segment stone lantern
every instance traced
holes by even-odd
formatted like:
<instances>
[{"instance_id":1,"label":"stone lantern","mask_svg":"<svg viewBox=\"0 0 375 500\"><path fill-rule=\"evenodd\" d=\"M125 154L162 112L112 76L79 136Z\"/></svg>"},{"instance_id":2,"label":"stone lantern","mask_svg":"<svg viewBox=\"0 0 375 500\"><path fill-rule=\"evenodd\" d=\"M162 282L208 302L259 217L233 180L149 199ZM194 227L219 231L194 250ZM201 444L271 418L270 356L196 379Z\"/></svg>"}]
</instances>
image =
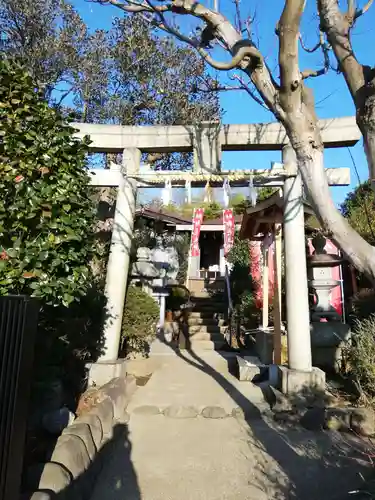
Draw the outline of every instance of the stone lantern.
<instances>
[{"instance_id":1,"label":"stone lantern","mask_svg":"<svg viewBox=\"0 0 375 500\"><path fill-rule=\"evenodd\" d=\"M342 323L341 317L331 303L331 292L336 286L340 285L340 281L332 277L332 269L342 263L343 259L339 256L327 253L325 249L327 242L326 238L320 233L311 240L314 250L313 254L307 257L307 262L309 282L309 286L315 300L310 306L311 330L311 340L313 363L316 366L320 366L328 369L339 370L342 356L342 350L345 345L350 339L350 327L346 324Z\"/></svg>"},{"instance_id":2,"label":"stone lantern","mask_svg":"<svg viewBox=\"0 0 375 500\"><path fill-rule=\"evenodd\" d=\"M158 329L162 330L164 326L165 314L165 299L168 293L165 289L166 271L168 268L167 255L159 244L155 249L151 250L146 247L140 247L137 251L137 260L133 265L131 274L132 274L133 281L140 283L143 289L157 300L160 307L160 312Z\"/></svg>"},{"instance_id":3,"label":"stone lantern","mask_svg":"<svg viewBox=\"0 0 375 500\"><path fill-rule=\"evenodd\" d=\"M166 308L166 297L170 294L166 289L167 276L167 272L170 266L169 259L169 254L163 246L161 237L157 237L156 242L156 246L151 252L151 259L154 265L158 270L159 276L153 280L153 295L157 298L160 308L159 330L162 331L164 327Z\"/></svg>"}]
</instances>

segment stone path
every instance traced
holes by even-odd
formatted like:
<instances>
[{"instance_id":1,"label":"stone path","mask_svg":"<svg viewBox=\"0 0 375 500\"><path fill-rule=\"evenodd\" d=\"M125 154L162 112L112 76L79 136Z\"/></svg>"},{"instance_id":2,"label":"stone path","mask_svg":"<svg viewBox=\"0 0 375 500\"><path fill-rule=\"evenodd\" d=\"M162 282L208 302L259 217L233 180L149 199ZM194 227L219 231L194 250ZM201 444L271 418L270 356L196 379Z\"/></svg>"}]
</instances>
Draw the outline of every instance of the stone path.
<instances>
[{"instance_id":1,"label":"stone path","mask_svg":"<svg viewBox=\"0 0 375 500\"><path fill-rule=\"evenodd\" d=\"M358 484L360 465L353 458L358 454L353 448L354 441L334 433L313 433L297 428L283 428L276 425L269 414L260 389L250 383L237 381L227 370L228 360L217 352L177 355L157 347L150 360L155 371L148 383L136 392L128 408L130 417L123 437L117 444L97 483L92 500L258 500L275 499L330 500L352 498L346 494Z\"/></svg>"}]
</instances>

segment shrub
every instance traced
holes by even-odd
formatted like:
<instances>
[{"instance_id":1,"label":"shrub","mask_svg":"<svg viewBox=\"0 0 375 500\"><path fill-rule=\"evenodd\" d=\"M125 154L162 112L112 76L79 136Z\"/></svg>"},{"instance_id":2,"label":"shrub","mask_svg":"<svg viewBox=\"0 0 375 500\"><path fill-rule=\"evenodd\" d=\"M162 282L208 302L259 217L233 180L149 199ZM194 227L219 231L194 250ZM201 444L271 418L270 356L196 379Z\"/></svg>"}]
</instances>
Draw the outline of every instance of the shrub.
<instances>
[{"instance_id":1,"label":"shrub","mask_svg":"<svg viewBox=\"0 0 375 500\"><path fill-rule=\"evenodd\" d=\"M236 315L240 321L244 326L252 328L258 326L260 310L256 308L254 296L254 284L250 272L250 258L248 241L240 240L236 233L233 246L227 257L228 262L232 263L232 268L230 278L232 299Z\"/></svg>"},{"instance_id":2,"label":"shrub","mask_svg":"<svg viewBox=\"0 0 375 500\"><path fill-rule=\"evenodd\" d=\"M0 277L0 294L29 294L40 298L43 304L57 306L62 305L67 306L85 294L90 282L90 269L89 264L94 248L94 234L95 206L90 198L89 179L86 166L87 141L80 141L74 137L74 129L66 123L58 112L50 108L37 91L30 76L17 63L0 59Z\"/></svg>"},{"instance_id":3,"label":"shrub","mask_svg":"<svg viewBox=\"0 0 375 500\"><path fill-rule=\"evenodd\" d=\"M36 88L31 78L17 62L0 58L0 294L25 294L39 297L40 311L35 366L33 374L35 380L50 381L54 378L63 379L76 393L85 377L85 360L96 360L101 348L101 323L103 296L92 275L90 263L96 251L96 245L94 229L96 206L92 200L86 164L88 140L81 141L74 137L75 130L70 126L58 111L50 108Z\"/></svg>"},{"instance_id":4,"label":"shrub","mask_svg":"<svg viewBox=\"0 0 375 500\"><path fill-rule=\"evenodd\" d=\"M356 321L353 333L353 342L351 346L348 346L346 354L350 372L360 392L365 399L373 401L375 394L375 315L371 315L369 318Z\"/></svg>"},{"instance_id":5,"label":"shrub","mask_svg":"<svg viewBox=\"0 0 375 500\"><path fill-rule=\"evenodd\" d=\"M166 300L166 309L172 311L178 311L182 305L187 303L189 299L189 291L182 285L169 285L166 290L170 292Z\"/></svg>"},{"instance_id":6,"label":"shrub","mask_svg":"<svg viewBox=\"0 0 375 500\"><path fill-rule=\"evenodd\" d=\"M139 287L130 284L127 292L123 318L122 331L122 349L124 349L127 355L134 353L148 354L149 350L149 345L155 337L157 324L159 317L159 307L154 299Z\"/></svg>"}]
</instances>

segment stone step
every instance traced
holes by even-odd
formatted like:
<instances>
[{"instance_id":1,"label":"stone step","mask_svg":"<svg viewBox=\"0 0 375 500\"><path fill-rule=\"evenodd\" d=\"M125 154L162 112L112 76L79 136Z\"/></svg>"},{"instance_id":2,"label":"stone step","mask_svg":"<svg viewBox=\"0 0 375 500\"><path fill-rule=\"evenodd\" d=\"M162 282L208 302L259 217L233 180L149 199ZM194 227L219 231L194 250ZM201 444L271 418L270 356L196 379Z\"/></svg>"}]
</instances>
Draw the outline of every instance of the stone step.
<instances>
[{"instance_id":1,"label":"stone step","mask_svg":"<svg viewBox=\"0 0 375 500\"><path fill-rule=\"evenodd\" d=\"M210 325L206 325L200 324L202 325L190 325L188 329L189 335L190 336L198 332L215 333L219 333L223 334L226 330L227 328L226 326Z\"/></svg>"},{"instance_id":2,"label":"stone step","mask_svg":"<svg viewBox=\"0 0 375 500\"><path fill-rule=\"evenodd\" d=\"M218 312L224 312L227 308L226 304L220 303L209 303L205 304L196 304L192 307L192 311L197 312L209 312L213 313Z\"/></svg>"},{"instance_id":3,"label":"stone step","mask_svg":"<svg viewBox=\"0 0 375 500\"><path fill-rule=\"evenodd\" d=\"M225 323L224 319L218 319L214 317L202 317L204 318L198 317L189 317L188 320L188 325L205 325L209 326L213 325L214 326L224 326L224 322Z\"/></svg>"},{"instance_id":4,"label":"stone step","mask_svg":"<svg viewBox=\"0 0 375 500\"><path fill-rule=\"evenodd\" d=\"M224 294L217 294L213 295L212 293L204 291L202 291L191 296L191 299L208 300L212 300L225 301L226 299L226 295Z\"/></svg>"},{"instance_id":5,"label":"stone step","mask_svg":"<svg viewBox=\"0 0 375 500\"><path fill-rule=\"evenodd\" d=\"M223 296L191 296L191 300L194 302L200 303L204 303L215 302L222 303L226 302L226 298Z\"/></svg>"},{"instance_id":6,"label":"stone step","mask_svg":"<svg viewBox=\"0 0 375 500\"><path fill-rule=\"evenodd\" d=\"M201 340L214 341L223 341L223 337L222 333L213 333L202 331L198 331L194 333L189 335L189 338L190 342L194 340L201 341Z\"/></svg>"},{"instance_id":7,"label":"stone step","mask_svg":"<svg viewBox=\"0 0 375 500\"><path fill-rule=\"evenodd\" d=\"M218 350L222 349L225 344L225 340L219 341L220 340L215 341L209 340L197 340L191 339L189 343L190 343L189 349L196 352L210 350Z\"/></svg>"},{"instance_id":8,"label":"stone step","mask_svg":"<svg viewBox=\"0 0 375 500\"><path fill-rule=\"evenodd\" d=\"M238 369L237 374L239 380L242 381L252 382L255 377L260 375L263 371L267 369L266 365L261 362L258 357L254 356L246 356L242 357L237 355L237 365Z\"/></svg>"},{"instance_id":9,"label":"stone step","mask_svg":"<svg viewBox=\"0 0 375 500\"><path fill-rule=\"evenodd\" d=\"M217 320L220 319L220 320L224 319L224 312L201 311L200 311L191 311L188 316L189 318L208 319L213 319Z\"/></svg>"}]
</instances>

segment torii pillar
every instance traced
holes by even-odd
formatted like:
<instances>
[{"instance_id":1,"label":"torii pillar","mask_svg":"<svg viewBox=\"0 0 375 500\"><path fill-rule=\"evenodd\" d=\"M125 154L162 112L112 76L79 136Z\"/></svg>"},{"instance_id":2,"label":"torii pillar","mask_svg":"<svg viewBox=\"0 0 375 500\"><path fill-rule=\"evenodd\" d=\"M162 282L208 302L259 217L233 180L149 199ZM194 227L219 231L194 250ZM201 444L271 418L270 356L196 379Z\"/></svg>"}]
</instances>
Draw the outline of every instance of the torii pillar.
<instances>
[{"instance_id":1,"label":"torii pillar","mask_svg":"<svg viewBox=\"0 0 375 500\"><path fill-rule=\"evenodd\" d=\"M108 261L105 288L105 294L107 301L103 331L104 341L104 351L98 362L91 365L90 370L90 381L98 385L105 383L111 379L126 374L124 361L118 359L118 355L121 337L123 316L127 285L136 205L137 181L133 176L139 172L141 156L141 151L135 147L123 150L123 157L120 180L118 187L109 257Z\"/></svg>"},{"instance_id":2,"label":"torii pillar","mask_svg":"<svg viewBox=\"0 0 375 500\"><path fill-rule=\"evenodd\" d=\"M325 375L323 371L312 366L309 301L308 300L308 288L304 220L303 193L301 176L298 170L294 151L289 144L283 147L282 156L284 167L289 174L285 181L283 190L284 200L284 241L285 263L286 292L287 328L288 352L288 368L279 367L279 382L283 393L290 394L313 388L325 391Z\"/></svg>"}]
</instances>

